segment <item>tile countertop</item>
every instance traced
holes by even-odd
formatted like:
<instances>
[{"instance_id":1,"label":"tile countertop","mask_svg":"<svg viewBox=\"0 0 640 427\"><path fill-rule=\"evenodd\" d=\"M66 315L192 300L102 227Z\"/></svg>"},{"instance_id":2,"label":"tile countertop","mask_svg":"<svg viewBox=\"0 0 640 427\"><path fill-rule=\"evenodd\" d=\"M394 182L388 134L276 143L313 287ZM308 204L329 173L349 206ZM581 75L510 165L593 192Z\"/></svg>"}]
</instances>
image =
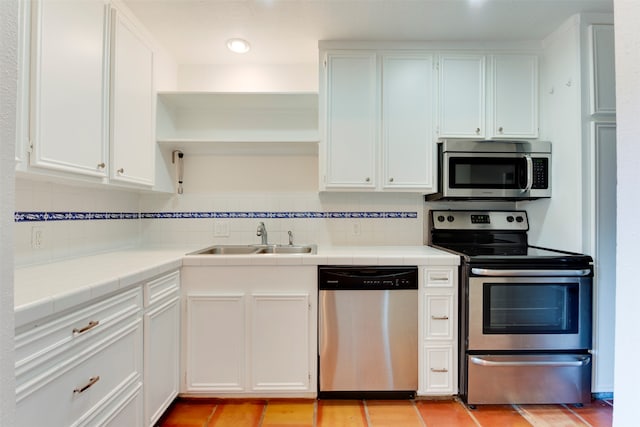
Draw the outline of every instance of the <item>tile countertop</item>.
<instances>
[{"instance_id":1,"label":"tile countertop","mask_svg":"<svg viewBox=\"0 0 640 427\"><path fill-rule=\"evenodd\" d=\"M318 247L317 254L214 255L184 255L200 248L147 249L131 249L99 254L40 265L17 268L14 275L15 325L18 327L100 297L178 268L182 266L248 265L259 266L313 265L459 265L459 257L427 246L366 246L360 247Z\"/></svg>"}]
</instances>

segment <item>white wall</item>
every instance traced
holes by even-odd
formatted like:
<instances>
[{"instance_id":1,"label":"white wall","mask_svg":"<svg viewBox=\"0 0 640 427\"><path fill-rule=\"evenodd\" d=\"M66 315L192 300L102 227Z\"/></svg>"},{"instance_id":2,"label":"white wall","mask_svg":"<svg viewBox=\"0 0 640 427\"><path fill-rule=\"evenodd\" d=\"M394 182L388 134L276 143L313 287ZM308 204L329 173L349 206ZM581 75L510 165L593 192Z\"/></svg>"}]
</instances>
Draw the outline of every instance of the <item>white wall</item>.
<instances>
[{"instance_id":1,"label":"white wall","mask_svg":"<svg viewBox=\"0 0 640 427\"><path fill-rule=\"evenodd\" d=\"M617 253L615 387L614 425L622 427L638 425L638 387L640 383L640 369L638 369L637 356L640 351L640 329L638 325L638 306L640 299L640 285L638 277L638 263L640 235L640 225L638 221L640 209L640 199L638 195L640 180L639 161L640 151L640 31L637 26L640 21L640 3L636 0L614 0L616 59L617 143L618 181L617 202Z\"/></svg>"},{"instance_id":2,"label":"white wall","mask_svg":"<svg viewBox=\"0 0 640 427\"><path fill-rule=\"evenodd\" d=\"M13 236L14 174L16 127L17 72L18 20L18 0L2 0L0 4L0 198L0 426L14 426L15 412L14 341L13 289Z\"/></svg>"},{"instance_id":3,"label":"white wall","mask_svg":"<svg viewBox=\"0 0 640 427\"><path fill-rule=\"evenodd\" d=\"M577 15L570 18L543 42L543 56L541 62L540 101L541 120L540 139L552 141L552 199L519 203L518 208L527 209L531 221L530 242L539 245L578 252L582 252L582 229L583 225L582 206L583 183L582 179L581 134L581 96L580 21Z\"/></svg>"},{"instance_id":4,"label":"white wall","mask_svg":"<svg viewBox=\"0 0 640 427\"><path fill-rule=\"evenodd\" d=\"M240 92L317 92L319 83L318 70L317 64L296 64L248 65L238 66L223 64L210 64L196 65L180 64L178 72L178 89L183 91Z\"/></svg>"}]
</instances>

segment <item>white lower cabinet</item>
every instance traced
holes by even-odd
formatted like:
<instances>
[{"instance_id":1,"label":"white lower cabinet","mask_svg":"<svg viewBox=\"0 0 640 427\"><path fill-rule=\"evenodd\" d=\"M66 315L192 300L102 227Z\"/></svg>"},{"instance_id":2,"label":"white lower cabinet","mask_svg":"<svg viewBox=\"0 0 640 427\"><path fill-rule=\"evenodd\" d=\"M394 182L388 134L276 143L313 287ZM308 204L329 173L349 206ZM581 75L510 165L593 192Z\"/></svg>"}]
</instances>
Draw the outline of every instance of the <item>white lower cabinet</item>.
<instances>
[{"instance_id":1,"label":"white lower cabinet","mask_svg":"<svg viewBox=\"0 0 640 427\"><path fill-rule=\"evenodd\" d=\"M44 321L27 325L16 331L16 425L29 427L41 425L62 426L108 425L109 421L125 416L122 411L139 415L127 420L126 426L142 426L142 350L143 332L141 316L142 300L141 289L135 288L79 310Z\"/></svg>"},{"instance_id":2,"label":"white lower cabinet","mask_svg":"<svg viewBox=\"0 0 640 427\"><path fill-rule=\"evenodd\" d=\"M308 354L309 350L310 307L310 293L260 293L251 295L251 315L252 319L251 334L251 347L252 351L251 366L251 391L291 390L308 391L310 383L310 370Z\"/></svg>"},{"instance_id":3,"label":"white lower cabinet","mask_svg":"<svg viewBox=\"0 0 640 427\"><path fill-rule=\"evenodd\" d=\"M316 349L317 305L316 286L317 268L313 266L269 267L265 266L211 267L198 267L184 266L183 271L183 294L185 298L183 329L183 357L184 381L181 392L188 395L235 396L240 395L313 397L316 393Z\"/></svg>"},{"instance_id":4,"label":"white lower cabinet","mask_svg":"<svg viewBox=\"0 0 640 427\"><path fill-rule=\"evenodd\" d=\"M179 388L180 338L180 274L176 271L153 280L144 284L144 382L144 426L153 426L177 396Z\"/></svg>"},{"instance_id":5,"label":"white lower cabinet","mask_svg":"<svg viewBox=\"0 0 640 427\"><path fill-rule=\"evenodd\" d=\"M458 337L457 333L458 323L457 317L458 293L457 267L451 266L431 266L423 269L419 293L419 316L420 320L419 331L420 340L419 353L419 386L418 395L452 395L457 393L457 367Z\"/></svg>"}]
</instances>

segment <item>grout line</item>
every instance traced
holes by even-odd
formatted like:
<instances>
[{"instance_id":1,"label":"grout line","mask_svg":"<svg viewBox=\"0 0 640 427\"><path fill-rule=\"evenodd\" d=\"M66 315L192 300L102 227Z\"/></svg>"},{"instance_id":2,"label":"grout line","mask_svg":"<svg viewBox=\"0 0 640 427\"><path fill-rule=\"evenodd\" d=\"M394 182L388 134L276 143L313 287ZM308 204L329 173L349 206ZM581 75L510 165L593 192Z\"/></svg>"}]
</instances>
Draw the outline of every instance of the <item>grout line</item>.
<instances>
[{"instance_id":1,"label":"grout line","mask_svg":"<svg viewBox=\"0 0 640 427\"><path fill-rule=\"evenodd\" d=\"M263 405L262 412L260 418L258 422L258 426L262 426L264 419L266 415L267 407L269 403L269 399L265 400Z\"/></svg>"},{"instance_id":2,"label":"grout line","mask_svg":"<svg viewBox=\"0 0 640 427\"><path fill-rule=\"evenodd\" d=\"M317 397L314 401L314 405L313 416L312 425L313 427L317 427L318 423L318 400Z\"/></svg>"},{"instance_id":3,"label":"grout line","mask_svg":"<svg viewBox=\"0 0 640 427\"><path fill-rule=\"evenodd\" d=\"M593 427L588 421L584 419L581 415L565 404L560 405L562 406L568 410L568 411L574 415L588 427Z\"/></svg>"},{"instance_id":4,"label":"grout line","mask_svg":"<svg viewBox=\"0 0 640 427\"><path fill-rule=\"evenodd\" d=\"M423 418L420 412L417 407L417 405L415 400L414 398L411 402L413 407L415 411L418 416L419 421L420 419L421 425L423 427L427 427L426 421Z\"/></svg>"},{"instance_id":5,"label":"grout line","mask_svg":"<svg viewBox=\"0 0 640 427\"><path fill-rule=\"evenodd\" d=\"M369 413L368 408L366 401L367 400L362 400L361 403L364 409L365 415L365 420L367 424L368 427L372 426Z\"/></svg>"},{"instance_id":6,"label":"grout line","mask_svg":"<svg viewBox=\"0 0 640 427\"><path fill-rule=\"evenodd\" d=\"M474 417L473 411L469 409L469 407L460 400L458 399L460 398L455 398L455 401L459 404L465 409L467 413L473 421L478 427L482 427L482 426L475 416Z\"/></svg>"},{"instance_id":7,"label":"grout line","mask_svg":"<svg viewBox=\"0 0 640 427\"><path fill-rule=\"evenodd\" d=\"M510 405L515 409L518 414L526 420L530 425L535 426L537 423L534 415L530 413L520 406L515 404Z\"/></svg>"},{"instance_id":8,"label":"grout line","mask_svg":"<svg viewBox=\"0 0 640 427\"><path fill-rule=\"evenodd\" d=\"M218 409L219 403L216 403L213 407L213 408L211 412L207 418L203 427L208 427L211 420Z\"/></svg>"}]
</instances>

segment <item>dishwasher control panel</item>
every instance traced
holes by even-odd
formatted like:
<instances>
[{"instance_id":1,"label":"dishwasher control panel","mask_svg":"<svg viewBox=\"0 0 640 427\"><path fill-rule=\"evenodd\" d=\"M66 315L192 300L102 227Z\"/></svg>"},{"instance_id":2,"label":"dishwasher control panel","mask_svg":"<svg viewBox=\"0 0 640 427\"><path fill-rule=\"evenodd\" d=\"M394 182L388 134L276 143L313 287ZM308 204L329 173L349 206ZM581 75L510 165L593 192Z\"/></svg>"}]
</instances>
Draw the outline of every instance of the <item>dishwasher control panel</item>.
<instances>
[{"instance_id":1,"label":"dishwasher control panel","mask_svg":"<svg viewBox=\"0 0 640 427\"><path fill-rule=\"evenodd\" d=\"M388 290L411 289L418 289L418 267L376 266L318 266L318 285L320 290Z\"/></svg>"}]
</instances>

